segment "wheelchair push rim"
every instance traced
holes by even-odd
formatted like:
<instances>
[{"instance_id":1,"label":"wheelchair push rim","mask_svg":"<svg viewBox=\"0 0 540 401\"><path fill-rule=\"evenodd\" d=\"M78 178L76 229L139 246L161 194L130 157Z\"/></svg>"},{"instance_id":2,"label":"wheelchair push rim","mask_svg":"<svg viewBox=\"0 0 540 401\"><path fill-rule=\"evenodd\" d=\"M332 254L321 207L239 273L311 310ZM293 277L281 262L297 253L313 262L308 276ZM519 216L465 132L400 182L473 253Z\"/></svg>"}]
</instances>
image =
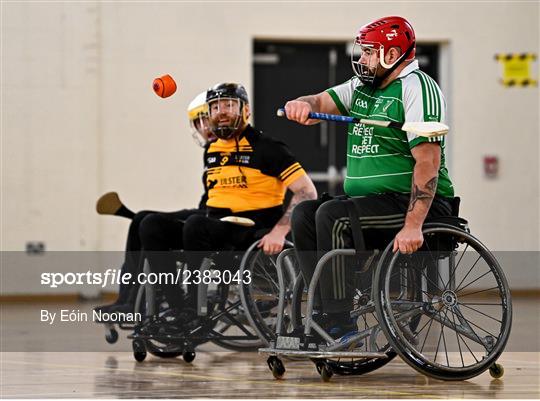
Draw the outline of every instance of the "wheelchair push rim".
<instances>
[{"instance_id":1,"label":"wheelchair push rim","mask_svg":"<svg viewBox=\"0 0 540 401\"><path fill-rule=\"evenodd\" d=\"M243 277L245 271L250 271L252 280L249 284L242 282L239 287L240 293L240 297L247 318L252 329L254 329L264 345L268 345L271 340L275 339L275 334L277 318L277 310L279 295L279 287L277 273L276 262L278 255L265 255L263 251L257 247L259 241L255 241L249 248L243 256L240 267L240 273ZM287 286L292 288L296 276L295 267L287 263L285 274ZM284 249L288 249L293 247L292 242L286 241L284 245Z\"/></svg>"}]
</instances>

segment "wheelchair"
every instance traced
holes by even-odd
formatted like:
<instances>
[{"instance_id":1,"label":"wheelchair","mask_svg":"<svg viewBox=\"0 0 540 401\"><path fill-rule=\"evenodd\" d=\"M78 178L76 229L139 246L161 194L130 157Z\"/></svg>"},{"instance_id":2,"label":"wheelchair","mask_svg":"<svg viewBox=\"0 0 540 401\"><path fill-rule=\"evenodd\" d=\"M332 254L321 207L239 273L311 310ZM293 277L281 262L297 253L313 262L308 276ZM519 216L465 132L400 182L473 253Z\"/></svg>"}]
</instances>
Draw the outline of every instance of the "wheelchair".
<instances>
[{"instance_id":1,"label":"wheelchair","mask_svg":"<svg viewBox=\"0 0 540 401\"><path fill-rule=\"evenodd\" d=\"M136 324L132 323L105 324L105 338L108 343L115 343L118 339L118 329L133 331L128 337L132 341L133 357L139 362L144 361L148 353L161 358L173 358L181 356L187 362L192 362L196 356L195 348L203 343L210 342L232 351L255 351L260 347L268 344L269 335L275 331L279 288L276 271L276 256L265 255L257 246L260 240L270 229L258 230L255 236L256 240L243 252L235 252L231 249L213 253L204 258L199 270L201 278L207 270L211 271L220 270L224 265L235 276L250 280L238 279L224 280L214 284L201 282L196 286L197 300L195 308L188 308L188 320L185 324L186 330L176 334L145 333L141 328L153 323L167 311L168 307L160 290L149 283L140 286L136 299L134 311L142 315L142 322ZM183 251L174 251L176 262L181 278L186 265ZM294 280L297 275L294 265L289 265L287 282ZM141 259L142 270L148 277L150 266L144 255ZM292 243L286 240L285 249L292 248ZM185 289L179 286L179 292Z\"/></svg>"},{"instance_id":2,"label":"wheelchair","mask_svg":"<svg viewBox=\"0 0 540 401\"><path fill-rule=\"evenodd\" d=\"M282 252L277 259L277 272L280 288L275 336L268 347L259 349L260 353L269 355L267 363L275 379L281 379L286 371L281 357L298 357L312 360L323 381L328 381L334 375L361 375L382 367L398 355L410 366L425 375L442 380L467 380L488 370L493 378L503 377L504 369L497 361L509 338L512 319L512 303L508 284L501 267L489 249L470 233L467 221L458 216L459 198L456 198L453 215L429 220L423 225L424 245L416 252L409 255L392 252L393 240L385 248L372 250L363 255L358 255L355 249L335 249L322 256L317 264L306 294L301 276L296 280L292 295L288 299L283 266L284 260L294 252L291 248ZM354 277L348 292L353 294L348 314L355 327L349 332L337 335L321 326L313 314L315 293L322 273L337 258L351 258L355 260ZM286 327L287 314L294 328L304 321L303 336L292 335Z\"/></svg>"}]
</instances>

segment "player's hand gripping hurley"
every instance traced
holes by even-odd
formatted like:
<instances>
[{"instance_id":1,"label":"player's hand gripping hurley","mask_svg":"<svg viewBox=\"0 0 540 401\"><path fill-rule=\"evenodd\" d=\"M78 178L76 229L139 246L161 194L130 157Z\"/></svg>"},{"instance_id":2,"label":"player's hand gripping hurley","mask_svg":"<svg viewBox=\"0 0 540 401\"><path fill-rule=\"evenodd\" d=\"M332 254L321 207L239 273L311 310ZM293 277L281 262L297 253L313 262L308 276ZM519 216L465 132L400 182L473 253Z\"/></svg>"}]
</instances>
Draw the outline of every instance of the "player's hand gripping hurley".
<instances>
[{"instance_id":1,"label":"player's hand gripping hurley","mask_svg":"<svg viewBox=\"0 0 540 401\"><path fill-rule=\"evenodd\" d=\"M361 119L353 117L329 114L324 113L310 112L309 117L310 119L314 119L347 123L362 123L366 125L393 128L412 133L424 137L434 137L443 136L448 133L449 127L443 123L437 122L405 122L403 123L397 122L366 119ZM284 107L277 110L277 115L280 117L285 117L286 115Z\"/></svg>"}]
</instances>

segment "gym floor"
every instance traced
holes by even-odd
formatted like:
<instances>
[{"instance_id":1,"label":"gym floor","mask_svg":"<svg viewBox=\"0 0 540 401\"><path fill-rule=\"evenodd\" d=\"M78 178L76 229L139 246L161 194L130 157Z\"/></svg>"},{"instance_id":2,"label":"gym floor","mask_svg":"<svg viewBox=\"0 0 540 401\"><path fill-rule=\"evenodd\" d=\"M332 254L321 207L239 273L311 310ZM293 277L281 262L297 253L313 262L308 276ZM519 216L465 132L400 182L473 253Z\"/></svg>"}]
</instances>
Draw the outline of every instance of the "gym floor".
<instances>
[{"instance_id":1,"label":"gym floor","mask_svg":"<svg viewBox=\"0 0 540 401\"><path fill-rule=\"evenodd\" d=\"M540 398L539 298L513 298L514 316L511 336L505 352L498 361L504 366L505 373L502 379L492 379L487 372L468 381L456 382L438 381L421 375L397 358L381 369L363 376L334 376L329 383L323 383L310 361L284 361L287 371L283 380L274 380L266 364L266 356L255 353L224 352L221 348L210 344L201 346L193 363L189 364L180 359L162 359L150 356L142 363L135 362L129 348L130 344L123 331L117 345L107 345L103 338L103 327L97 324L79 325L57 326L39 322L39 309L45 305L4 303L1 310L2 346L1 360L1 398L294 398L528 398ZM65 308L90 310L91 304L71 304L67 305L46 305L49 309ZM80 345L92 346L95 352L69 352L77 349L89 349ZM40 352L44 349L65 349L70 351L60 352Z\"/></svg>"}]
</instances>

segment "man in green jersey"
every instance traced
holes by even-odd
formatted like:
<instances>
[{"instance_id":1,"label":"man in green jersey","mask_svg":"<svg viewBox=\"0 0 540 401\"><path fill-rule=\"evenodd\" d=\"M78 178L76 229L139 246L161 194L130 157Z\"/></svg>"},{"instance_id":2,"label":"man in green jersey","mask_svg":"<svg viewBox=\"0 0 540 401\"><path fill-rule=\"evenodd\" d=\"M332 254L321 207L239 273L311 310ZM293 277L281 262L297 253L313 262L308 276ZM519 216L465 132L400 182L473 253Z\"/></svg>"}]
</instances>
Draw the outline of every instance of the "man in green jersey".
<instances>
[{"instance_id":1,"label":"man in green jersey","mask_svg":"<svg viewBox=\"0 0 540 401\"><path fill-rule=\"evenodd\" d=\"M426 218L451 214L454 192L445 164L443 137L428 138L391 128L373 127L358 123L348 125L347 168L344 189L348 200L341 199L306 201L296 207L292 217L293 238L304 277L309 284L318 258L330 249L355 247L359 249L385 246L383 242L393 240L393 250L408 254L416 251L423 243L422 226ZM348 81L315 95L306 96L287 102L285 107L287 118L306 126L320 121L307 118L310 111L397 122L445 121L445 100L436 82L420 70L415 55L415 35L412 27L404 18L392 16L379 19L362 27L355 38L351 59L355 76ZM338 323L346 322L352 297L352 272L336 257L331 269L327 268L323 272L315 305L324 315L323 321ZM362 226L361 235L352 234L350 216L354 216L353 227Z\"/></svg>"}]
</instances>

